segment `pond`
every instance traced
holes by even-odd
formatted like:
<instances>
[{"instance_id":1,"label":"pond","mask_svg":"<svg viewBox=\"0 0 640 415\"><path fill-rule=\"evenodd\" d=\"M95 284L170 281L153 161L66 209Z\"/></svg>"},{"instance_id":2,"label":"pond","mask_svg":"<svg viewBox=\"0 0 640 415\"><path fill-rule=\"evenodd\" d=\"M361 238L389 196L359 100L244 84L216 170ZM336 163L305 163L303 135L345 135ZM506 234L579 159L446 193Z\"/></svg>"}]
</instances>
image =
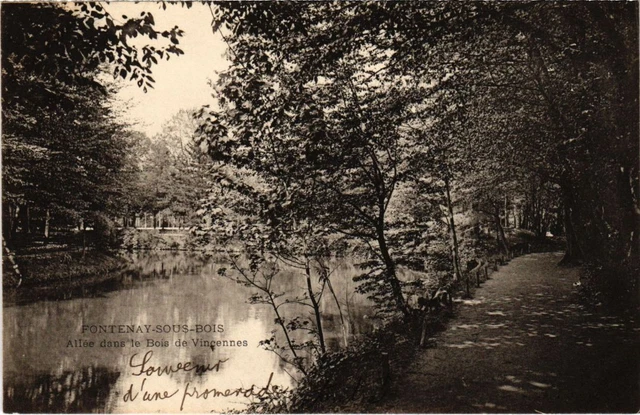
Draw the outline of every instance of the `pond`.
<instances>
[{"instance_id":1,"label":"pond","mask_svg":"<svg viewBox=\"0 0 640 415\"><path fill-rule=\"evenodd\" d=\"M90 412L122 413L133 412L219 412L231 409L242 409L268 385L290 388L295 386L296 371L273 353L260 346L258 342L270 338L276 328L273 311L267 306L247 303L252 290L218 274L222 259L181 252L138 252L131 254L131 269L116 276L108 283L63 300L43 300L26 304L5 305L3 309L4 397L4 412L47 412L51 413ZM345 262L335 262L332 280L344 319L344 328L334 297L327 294L322 297L323 323L328 346L335 347L370 329L372 322L365 316L372 311L366 300L354 293L355 267ZM275 279L276 291L302 296L306 282L299 272L285 270ZM300 316L311 318L307 307L287 303L281 309L286 318Z\"/></svg>"}]
</instances>

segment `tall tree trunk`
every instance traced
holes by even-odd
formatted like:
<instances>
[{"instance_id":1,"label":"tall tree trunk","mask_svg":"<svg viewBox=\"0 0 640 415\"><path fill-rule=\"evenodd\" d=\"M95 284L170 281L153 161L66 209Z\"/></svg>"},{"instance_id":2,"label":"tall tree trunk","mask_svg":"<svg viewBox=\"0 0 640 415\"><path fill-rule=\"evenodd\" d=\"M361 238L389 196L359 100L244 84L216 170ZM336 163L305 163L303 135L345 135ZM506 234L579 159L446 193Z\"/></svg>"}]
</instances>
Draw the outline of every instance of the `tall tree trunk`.
<instances>
[{"instance_id":1,"label":"tall tree trunk","mask_svg":"<svg viewBox=\"0 0 640 415\"><path fill-rule=\"evenodd\" d=\"M542 211L541 218L542 216L542 221L541 236L546 236L546 233L550 230L551 222L552 217L549 211L545 208L543 208Z\"/></svg>"},{"instance_id":2,"label":"tall tree trunk","mask_svg":"<svg viewBox=\"0 0 640 415\"><path fill-rule=\"evenodd\" d=\"M496 226L496 230L498 245L503 252L508 255L509 253L509 248L503 228L501 222L500 213L500 209L497 204L494 209L494 221Z\"/></svg>"},{"instance_id":3,"label":"tall tree trunk","mask_svg":"<svg viewBox=\"0 0 640 415\"><path fill-rule=\"evenodd\" d=\"M538 191L537 187L532 183L532 193L531 214L532 220L531 224L531 228L537 237L540 237L540 230L541 226L540 219L540 203Z\"/></svg>"},{"instance_id":4,"label":"tall tree trunk","mask_svg":"<svg viewBox=\"0 0 640 415\"><path fill-rule=\"evenodd\" d=\"M452 238L453 250L452 250L454 273L454 280L457 281L461 280L461 276L459 254L459 249L454 218L454 214L453 210L451 197L450 192L450 188L448 179L444 179L445 185L447 206L449 215L449 230Z\"/></svg>"},{"instance_id":5,"label":"tall tree trunk","mask_svg":"<svg viewBox=\"0 0 640 415\"><path fill-rule=\"evenodd\" d=\"M544 210L540 198L538 198L536 213L536 236L540 237L544 236L544 221L543 223L544 215Z\"/></svg>"},{"instance_id":6,"label":"tall tree trunk","mask_svg":"<svg viewBox=\"0 0 640 415\"><path fill-rule=\"evenodd\" d=\"M504 200L504 213L505 217L504 219L505 225L503 226L508 227L509 227L509 216L508 203L508 199L507 195L505 195Z\"/></svg>"},{"instance_id":7,"label":"tall tree trunk","mask_svg":"<svg viewBox=\"0 0 640 415\"><path fill-rule=\"evenodd\" d=\"M563 264L569 264L578 263L583 260L583 254L581 248L580 250L579 242L574 225L574 219L575 209L573 206L573 198L570 190L564 189L563 193L564 221L564 230L566 242L566 247L565 254L560 263Z\"/></svg>"},{"instance_id":8,"label":"tall tree trunk","mask_svg":"<svg viewBox=\"0 0 640 415\"><path fill-rule=\"evenodd\" d=\"M531 208L531 204L529 199L527 199L527 200L524 207L523 206L522 218L521 227L528 230L531 230L531 220L530 216Z\"/></svg>"},{"instance_id":9,"label":"tall tree trunk","mask_svg":"<svg viewBox=\"0 0 640 415\"><path fill-rule=\"evenodd\" d=\"M523 210L523 206L519 204L517 213L518 215L518 228L520 229L524 228L523 221L524 221Z\"/></svg>"}]
</instances>

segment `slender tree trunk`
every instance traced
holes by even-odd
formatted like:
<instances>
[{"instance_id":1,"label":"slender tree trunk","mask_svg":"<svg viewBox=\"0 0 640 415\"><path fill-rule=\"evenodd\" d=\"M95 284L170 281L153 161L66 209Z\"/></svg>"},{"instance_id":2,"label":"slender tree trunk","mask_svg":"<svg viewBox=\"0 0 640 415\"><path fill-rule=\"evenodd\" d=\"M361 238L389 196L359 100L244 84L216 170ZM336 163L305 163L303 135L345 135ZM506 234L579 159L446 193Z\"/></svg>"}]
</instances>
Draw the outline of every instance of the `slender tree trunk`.
<instances>
[{"instance_id":1,"label":"slender tree trunk","mask_svg":"<svg viewBox=\"0 0 640 415\"><path fill-rule=\"evenodd\" d=\"M449 215L449 229L451 234L453 247L452 253L453 258L454 276L454 281L459 281L461 277L459 254L459 249L454 218L454 214L453 210L451 197L450 192L450 188L448 179L445 179L445 185L447 206Z\"/></svg>"},{"instance_id":2,"label":"slender tree trunk","mask_svg":"<svg viewBox=\"0 0 640 415\"><path fill-rule=\"evenodd\" d=\"M504 230L501 224L500 211L498 205L495 206L494 221L496 226L496 230L498 245L500 249L504 251L505 254L509 255L509 249Z\"/></svg>"},{"instance_id":3,"label":"slender tree trunk","mask_svg":"<svg viewBox=\"0 0 640 415\"><path fill-rule=\"evenodd\" d=\"M318 340L320 345L321 354L324 355L326 352L325 341L323 331L321 313L318 303L313 290L311 277L311 273L309 261L307 258L305 266L306 281L309 298L312 304L316 322L316 327Z\"/></svg>"},{"instance_id":4,"label":"slender tree trunk","mask_svg":"<svg viewBox=\"0 0 640 415\"><path fill-rule=\"evenodd\" d=\"M321 274L323 282L325 283L333 297L338 310L341 322L342 331L344 342L344 347L348 346L348 340L347 326L341 306L336 293L332 286L329 276L328 268L321 265Z\"/></svg>"},{"instance_id":5,"label":"slender tree trunk","mask_svg":"<svg viewBox=\"0 0 640 415\"><path fill-rule=\"evenodd\" d=\"M504 211L505 219L504 217L505 227L509 227L509 219L508 200L507 195L505 195L504 200Z\"/></svg>"},{"instance_id":6,"label":"slender tree trunk","mask_svg":"<svg viewBox=\"0 0 640 415\"><path fill-rule=\"evenodd\" d=\"M531 183L531 207L530 214L531 218L530 229L534 231L537 237L539 232L537 231L538 227L537 218L537 190L535 184Z\"/></svg>"},{"instance_id":7,"label":"slender tree trunk","mask_svg":"<svg viewBox=\"0 0 640 415\"><path fill-rule=\"evenodd\" d=\"M50 210L48 209L46 209L45 216L44 233L44 237L48 239L49 238L50 226Z\"/></svg>"},{"instance_id":8,"label":"slender tree trunk","mask_svg":"<svg viewBox=\"0 0 640 415\"><path fill-rule=\"evenodd\" d=\"M397 277L395 264L389 252L386 242L386 238L384 234L384 227L383 222L378 225L377 232L378 236L377 240L382 258L385 264L387 281L391 287L394 299L398 310L402 312L405 317L408 317L410 313L403 295L400 282Z\"/></svg>"},{"instance_id":9,"label":"slender tree trunk","mask_svg":"<svg viewBox=\"0 0 640 415\"><path fill-rule=\"evenodd\" d=\"M82 258L84 259L86 252L86 228L84 220L85 219L81 219L81 223L80 224L81 228L82 240Z\"/></svg>"},{"instance_id":10,"label":"slender tree trunk","mask_svg":"<svg viewBox=\"0 0 640 415\"><path fill-rule=\"evenodd\" d=\"M15 210L13 206L9 205L8 209L9 213L7 217L8 219L8 239L12 241L14 240L15 236L15 222L14 215Z\"/></svg>"},{"instance_id":11,"label":"slender tree trunk","mask_svg":"<svg viewBox=\"0 0 640 415\"><path fill-rule=\"evenodd\" d=\"M541 236L546 236L547 231L549 231L551 223L551 216L546 208L544 208L543 207L541 217L542 215L542 221Z\"/></svg>"},{"instance_id":12,"label":"slender tree trunk","mask_svg":"<svg viewBox=\"0 0 640 415\"><path fill-rule=\"evenodd\" d=\"M26 214L26 232L29 236L31 233L31 214L29 206L26 206L25 210Z\"/></svg>"},{"instance_id":13,"label":"slender tree trunk","mask_svg":"<svg viewBox=\"0 0 640 415\"><path fill-rule=\"evenodd\" d=\"M539 238L540 237L544 236L544 210L540 198L538 199L537 212L537 225L536 234Z\"/></svg>"},{"instance_id":14,"label":"slender tree trunk","mask_svg":"<svg viewBox=\"0 0 640 415\"><path fill-rule=\"evenodd\" d=\"M539 230L540 226L539 217L539 203L538 198L537 189L533 183L531 185L532 198L531 205L531 229L535 234L538 238L540 235Z\"/></svg>"},{"instance_id":15,"label":"slender tree trunk","mask_svg":"<svg viewBox=\"0 0 640 415\"><path fill-rule=\"evenodd\" d=\"M306 375L306 372L302 366L298 366L298 356L289 334L286 327L285 322L279 311L278 307L272 294L267 290L265 292L269 298L269 302L276 316L276 321L280 326L282 330L286 340L289 348L294 358L294 362L296 366L302 373Z\"/></svg>"}]
</instances>

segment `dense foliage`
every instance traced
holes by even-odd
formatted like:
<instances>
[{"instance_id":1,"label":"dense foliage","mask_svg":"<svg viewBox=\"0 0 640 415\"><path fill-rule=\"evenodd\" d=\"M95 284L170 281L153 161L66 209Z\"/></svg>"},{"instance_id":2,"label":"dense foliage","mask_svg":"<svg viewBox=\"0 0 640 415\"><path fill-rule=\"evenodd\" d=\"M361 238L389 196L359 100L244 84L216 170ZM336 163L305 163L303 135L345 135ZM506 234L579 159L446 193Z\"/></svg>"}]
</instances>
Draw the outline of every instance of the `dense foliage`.
<instances>
[{"instance_id":1,"label":"dense foliage","mask_svg":"<svg viewBox=\"0 0 640 415\"><path fill-rule=\"evenodd\" d=\"M405 189L439 188L443 209L432 211L432 220L445 216L450 236L452 263L458 276L460 267L454 212L470 208L496 236L502 251L509 252L504 227L517 221L542 236L552 228L567 235L567 261L586 260L612 272L622 293L633 294L638 268L638 139L637 91L638 87L636 4L626 3L479 3L297 2L293 3L223 3L214 8L214 27L227 41L232 64L218 83L220 110L203 109L201 132L214 160L240 168L249 169L273 185L280 198L274 205L285 204L323 228L355 238L370 248L370 269L361 286L380 306L407 313L406 297L395 268L414 247L431 238L427 232L413 232L413 240L391 246L389 239L413 229L424 229L425 218L408 215Z\"/></svg>"},{"instance_id":2,"label":"dense foliage","mask_svg":"<svg viewBox=\"0 0 640 415\"><path fill-rule=\"evenodd\" d=\"M13 243L17 233L30 234L37 228L48 237L51 219L60 225L71 226L93 224L98 228L123 208L127 182L132 180L129 151L135 144L135 138L117 118L110 99L114 91L100 75L105 71L113 72L114 77L133 80L143 89L154 86L150 68L159 60L183 53L176 45L182 32L177 28L161 32L155 30L153 16L145 11L138 17L115 19L98 3L67 4L36 3L22 3L2 6L2 29L3 209L4 238ZM150 39L167 38L167 46L131 46L130 39L139 36Z\"/></svg>"}]
</instances>

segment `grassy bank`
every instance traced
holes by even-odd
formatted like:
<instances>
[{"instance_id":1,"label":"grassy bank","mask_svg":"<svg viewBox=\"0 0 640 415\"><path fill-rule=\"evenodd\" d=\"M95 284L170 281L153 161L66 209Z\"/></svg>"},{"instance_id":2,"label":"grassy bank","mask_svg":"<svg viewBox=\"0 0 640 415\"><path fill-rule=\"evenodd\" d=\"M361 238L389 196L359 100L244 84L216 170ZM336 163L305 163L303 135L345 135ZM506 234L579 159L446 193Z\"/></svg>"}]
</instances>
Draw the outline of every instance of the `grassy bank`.
<instances>
[{"instance_id":1,"label":"grassy bank","mask_svg":"<svg viewBox=\"0 0 640 415\"><path fill-rule=\"evenodd\" d=\"M11 266L7 266L9 262L7 256L3 255L3 290L5 303L22 302L28 302L51 297L63 298L75 291L85 289L103 283L119 276L118 272L126 266L126 260L114 254L92 250L87 250L84 254L81 250L62 245L44 245L24 248L14 253L14 258L20 274L18 276Z\"/></svg>"}]
</instances>

